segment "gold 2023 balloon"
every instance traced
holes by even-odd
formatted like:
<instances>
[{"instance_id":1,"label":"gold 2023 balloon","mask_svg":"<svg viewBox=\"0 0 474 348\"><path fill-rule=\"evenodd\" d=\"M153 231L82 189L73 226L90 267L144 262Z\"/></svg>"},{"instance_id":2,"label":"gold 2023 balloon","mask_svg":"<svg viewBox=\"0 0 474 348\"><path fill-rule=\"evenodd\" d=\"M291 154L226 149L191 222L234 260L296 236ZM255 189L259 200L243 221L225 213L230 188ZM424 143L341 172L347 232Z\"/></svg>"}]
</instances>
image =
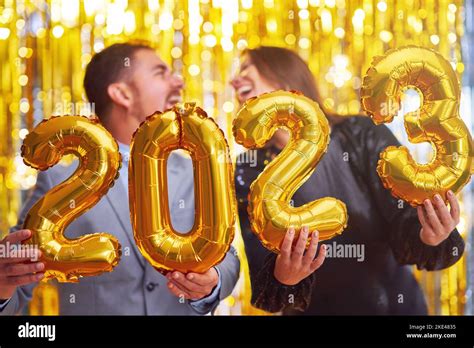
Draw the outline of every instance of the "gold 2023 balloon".
<instances>
[{"instance_id":1,"label":"gold 2023 balloon","mask_svg":"<svg viewBox=\"0 0 474 348\"><path fill-rule=\"evenodd\" d=\"M380 155L377 170L385 188L390 189L393 195L402 199L414 206L419 205L426 199L431 199L437 192L444 198L448 189L458 193L469 181L473 170L473 143L468 129L459 115L460 88L458 80L449 62L438 53L430 49L412 46L408 46L398 49L389 50L385 55L375 57L363 80L361 95L362 106L376 124L391 122L400 108L400 98L406 89L416 89L421 96L421 110L405 114L404 121L409 140L413 143L430 142L434 150L433 159L427 164L419 164L413 160L406 147L387 147Z\"/></svg>"},{"instance_id":2,"label":"gold 2023 balloon","mask_svg":"<svg viewBox=\"0 0 474 348\"><path fill-rule=\"evenodd\" d=\"M289 204L293 195L315 170L316 166L326 151L329 141L329 126L326 118L317 103L297 92L275 91L248 100L239 111L233 125L233 132L237 142L250 149L263 147L279 126L287 129L291 135L290 141L280 154L270 163L250 186L248 211L252 229L264 246L275 252L279 252L281 243L288 228L293 227L298 230L304 226L309 226L310 230L319 230L320 240L327 240L342 232L347 224L347 211L344 203L332 197L327 197L310 202L298 207L293 207Z\"/></svg>"},{"instance_id":3,"label":"gold 2023 balloon","mask_svg":"<svg viewBox=\"0 0 474 348\"><path fill-rule=\"evenodd\" d=\"M129 193L131 218L135 240L140 251L154 268L163 273L174 270L186 273L191 272L203 273L221 261L229 249L234 236L235 206L235 192L233 181L233 171L226 139L216 123L201 109L189 102L162 113L156 113L151 116L139 127L132 140L129 170ZM188 150L192 158L194 170L195 220L192 230L186 234L177 233L171 225L168 201L167 178L167 159L171 152L178 149Z\"/></svg>"},{"instance_id":4,"label":"gold 2023 balloon","mask_svg":"<svg viewBox=\"0 0 474 348\"><path fill-rule=\"evenodd\" d=\"M77 282L79 277L96 275L111 271L120 260L120 244L114 236L104 233L89 234L72 240L64 236L64 231L71 222L87 210L94 206L113 184L121 164L117 143L107 130L97 122L81 116L63 116L53 117L38 124L25 138L22 147L22 156L26 164L38 170L45 170L55 165L65 154L73 154L79 157L79 166L67 180L51 189L31 207L27 215L23 227L32 231L32 237L26 242L38 246L42 253L41 261L45 262L45 279L57 278L61 282Z\"/></svg>"}]
</instances>

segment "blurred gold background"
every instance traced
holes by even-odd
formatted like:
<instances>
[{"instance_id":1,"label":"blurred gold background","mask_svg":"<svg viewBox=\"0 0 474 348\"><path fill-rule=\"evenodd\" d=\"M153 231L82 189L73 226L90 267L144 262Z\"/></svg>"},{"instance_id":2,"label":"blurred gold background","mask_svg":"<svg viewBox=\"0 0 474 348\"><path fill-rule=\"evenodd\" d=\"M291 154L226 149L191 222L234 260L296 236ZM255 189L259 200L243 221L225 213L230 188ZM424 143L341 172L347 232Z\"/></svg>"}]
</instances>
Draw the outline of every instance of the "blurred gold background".
<instances>
[{"instance_id":1,"label":"blurred gold background","mask_svg":"<svg viewBox=\"0 0 474 348\"><path fill-rule=\"evenodd\" d=\"M16 222L18 212L25 194L36 182L35 171L25 166L19 153L19 147L23 138L41 119L60 114L77 114L90 115L94 110L86 101L82 85L84 69L94 53L115 42L131 40L145 40L157 49L162 58L184 77L186 83L184 101L195 101L214 117L225 132L234 153L240 151L233 143L231 124L237 106L228 82L238 67L239 52L244 48L265 45L283 46L296 50L309 64L317 79L326 107L342 114L360 112L358 93L362 76L375 55L380 55L388 49L413 44L436 49L451 62L463 84L463 101L461 114L472 133L472 67L466 66L462 57L473 51L473 1L421 0L286 0L147 0L1 0L0 5L0 174L0 233L5 234ZM469 244L463 259L448 270L429 273L415 271L427 295L431 314L473 314L472 285L474 277L472 268L472 183L460 195L462 206L462 220L458 228ZM232 296L220 305L218 314L262 314L249 305L250 290L246 267L242 268L242 276ZM47 304L56 302L47 297L53 292L49 286L45 291L38 291L30 313L55 313ZM407 144L401 116L390 127L397 137ZM423 158L429 155L427 147L409 145L416 157ZM238 233L235 242L245 266L244 252L241 238Z\"/></svg>"}]
</instances>

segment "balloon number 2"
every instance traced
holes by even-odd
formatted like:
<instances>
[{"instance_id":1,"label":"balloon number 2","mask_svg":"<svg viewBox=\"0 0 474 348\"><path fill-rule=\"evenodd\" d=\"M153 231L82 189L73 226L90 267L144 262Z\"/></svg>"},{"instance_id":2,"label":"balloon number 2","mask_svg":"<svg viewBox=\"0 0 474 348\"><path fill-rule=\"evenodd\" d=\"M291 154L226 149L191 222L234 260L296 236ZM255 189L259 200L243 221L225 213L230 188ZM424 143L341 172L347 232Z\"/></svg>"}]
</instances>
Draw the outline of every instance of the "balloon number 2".
<instances>
[{"instance_id":1,"label":"balloon number 2","mask_svg":"<svg viewBox=\"0 0 474 348\"><path fill-rule=\"evenodd\" d=\"M390 122L400 109L400 98L407 89L416 89L421 97L421 106L418 111L407 113L404 118L405 127L409 140L413 143L429 142L433 146L434 156L428 164L419 164L414 161L406 147L388 147L380 155L377 170L385 188L390 189L393 195L407 201L414 206L422 204L425 199L431 199L437 192L444 198L448 189L458 193L469 181L474 168L473 163L474 152L472 139L468 129L459 115L460 86L451 64L438 53L430 49L410 46L391 50L383 56L375 57L364 78L361 93L362 105L376 124Z\"/></svg>"},{"instance_id":2,"label":"balloon number 2","mask_svg":"<svg viewBox=\"0 0 474 348\"><path fill-rule=\"evenodd\" d=\"M105 233L88 234L73 240L64 237L64 230L73 220L96 204L113 184L121 164L117 143L107 130L97 122L81 116L65 116L63 117L53 117L38 124L33 131L26 136L22 148L22 154L25 164L42 171L57 164L64 155L71 153L79 157L80 162L78 168L66 181L51 189L31 207L26 217L23 227L32 231L32 236L26 243L38 246L42 253L41 259L45 264L45 279L57 278L61 282L77 282L79 277L97 275L111 270L118 264L121 254L119 241L113 236Z\"/></svg>"}]
</instances>

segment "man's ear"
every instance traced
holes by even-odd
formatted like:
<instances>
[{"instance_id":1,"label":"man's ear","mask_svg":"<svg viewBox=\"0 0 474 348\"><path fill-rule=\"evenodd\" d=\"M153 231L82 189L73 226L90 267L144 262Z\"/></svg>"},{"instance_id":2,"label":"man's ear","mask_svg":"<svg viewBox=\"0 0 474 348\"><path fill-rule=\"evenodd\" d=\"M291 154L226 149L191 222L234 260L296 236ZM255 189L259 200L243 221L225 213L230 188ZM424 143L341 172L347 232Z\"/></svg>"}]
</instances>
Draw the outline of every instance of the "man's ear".
<instances>
[{"instance_id":1,"label":"man's ear","mask_svg":"<svg viewBox=\"0 0 474 348\"><path fill-rule=\"evenodd\" d=\"M110 84L107 88L107 92L111 100L116 104L123 107L127 108L131 107L133 100L133 95L131 90L128 85L122 82L118 82Z\"/></svg>"}]
</instances>

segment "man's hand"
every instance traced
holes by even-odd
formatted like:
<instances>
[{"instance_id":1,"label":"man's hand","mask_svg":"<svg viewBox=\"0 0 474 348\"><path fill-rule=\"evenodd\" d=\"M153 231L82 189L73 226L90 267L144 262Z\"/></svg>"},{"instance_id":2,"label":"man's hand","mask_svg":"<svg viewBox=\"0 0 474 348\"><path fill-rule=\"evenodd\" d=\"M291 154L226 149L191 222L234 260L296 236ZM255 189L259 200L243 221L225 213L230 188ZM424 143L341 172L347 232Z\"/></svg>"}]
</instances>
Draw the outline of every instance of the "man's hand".
<instances>
[{"instance_id":1,"label":"man's hand","mask_svg":"<svg viewBox=\"0 0 474 348\"><path fill-rule=\"evenodd\" d=\"M317 249L319 236L317 231L313 232L311 241L309 246L305 253L308 236L308 227L306 226L301 229L298 240L293 248L293 242L295 231L293 228L289 228L282 243L280 253L277 257L274 270L274 277L281 283L287 285L295 285L310 275L322 265L325 259L326 253L326 246L323 244L318 255L315 259Z\"/></svg>"},{"instance_id":2,"label":"man's hand","mask_svg":"<svg viewBox=\"0 0 474 348\"><path fill-rule=\"evenodd\" d=\"M28 258L23 255L0 255L0 299L6 300L12 297L17 287L40 281L44 276L44 263L38 261L41 255L40 251L31 247L27 254ZM7 235L0 243L1 244L5 245L4 250L9 250L6 244L21 244L22 241L28 239L31 235L31 230L20 230Z\"/></svg>"},{"instance_id":3,"label":"man's hand","mask_svg":"<svg viewBox=\"0 0 474 348\"><path fill-rule=\"evenodd\" d=\"M178 297L183 297L189 300L198 300L210 295L217 284L218 284L219 276L215 268L214 267L203 273L192 273L185 274L175 271L167 274L168 281L168 287L173 294Z\"/></svg>"},{"instance_id":4,"label":"man's hand","mask_svg":"<svg viewBox=\"0 0 474 348\"><path fill-rule=\"evenodd\" d=\"M424 206L417 206L418 217L422 227L420 231L420 238L425 245L436 246L448 238L451 233L459 222L460 218L460 211L459 202L454 194L451 190L446 194L450 205L450 211L439 194L434 195L434 204L428 199L424 201Z\"/></svg>"}]
</instances>

